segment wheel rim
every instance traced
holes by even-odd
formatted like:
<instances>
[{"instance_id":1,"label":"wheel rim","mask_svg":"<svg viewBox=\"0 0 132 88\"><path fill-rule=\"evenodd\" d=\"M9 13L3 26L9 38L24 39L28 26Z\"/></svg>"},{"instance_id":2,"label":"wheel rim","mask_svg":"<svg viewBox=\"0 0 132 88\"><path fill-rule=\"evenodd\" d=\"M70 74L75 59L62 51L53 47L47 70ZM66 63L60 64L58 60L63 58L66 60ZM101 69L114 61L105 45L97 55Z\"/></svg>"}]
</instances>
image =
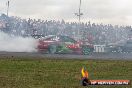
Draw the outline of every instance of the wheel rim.
<instances>
[{"instance_id":1,"label":"wheel rim","mask_svg":"<svg viewBox=\"0 0 132 88\"><path fill-rule=\"evenodd\" d=\"M56 46L55 45L51 45L49 48L49 53L54 54L56 53Z\"/></svg>"},{"instance_id":2,"label":"wheel rim","mask_svg":"<svg viewBox=\"0 0 132 88\"><path fill-rule=\"evenodd\" d=\"M87 47L83 47L82 50L83 54L85 55L89 55L90 51L91 50Z\"/></svg>"}]
</instances>

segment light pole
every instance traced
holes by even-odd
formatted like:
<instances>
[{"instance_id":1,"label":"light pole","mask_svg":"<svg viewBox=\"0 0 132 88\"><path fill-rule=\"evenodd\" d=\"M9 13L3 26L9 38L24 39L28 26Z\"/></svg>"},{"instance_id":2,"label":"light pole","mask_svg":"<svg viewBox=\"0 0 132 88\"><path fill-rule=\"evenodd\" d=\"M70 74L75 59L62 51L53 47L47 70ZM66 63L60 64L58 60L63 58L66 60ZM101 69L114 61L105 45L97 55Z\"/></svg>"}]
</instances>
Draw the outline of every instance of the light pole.
<instances>
[{"instance_id":1,"label":"light pole","mask_svg":"<svg viewBox=\"0 0 132 88\"><path fill-rule=\"evenodd\" d=\"M7 1L7 15L8 17L9 7L10 3L11 2Z\"/></svg>"},{"instance_id":2,"label":"light pole","mask_svg":"<svg viewBox=\"0 0 132 88\"><path fill-rule=\"evenodd\" d=\"M81 36L80 35L80 29L81 17L83 14L81 11L81 7L82 1L80 0L79 8L78 13L76 13L74 14L78 17L79 23L78 32L77 30L78 34L77 32L78 37L78 41Z\"/></svg>"},{"instance_id":3,"label":"light pole","mask_svg":"<svg viewBox=\"0 0 132 88\"><path fill-rule=\"evenodd\" d=\"M78 18L79 20L79 24L81 20L81 15L82 17L83 13L81 13L81 0L80 0L79 9L78 13L75 13L75 14Z\"/></svg>"}]
</instances>

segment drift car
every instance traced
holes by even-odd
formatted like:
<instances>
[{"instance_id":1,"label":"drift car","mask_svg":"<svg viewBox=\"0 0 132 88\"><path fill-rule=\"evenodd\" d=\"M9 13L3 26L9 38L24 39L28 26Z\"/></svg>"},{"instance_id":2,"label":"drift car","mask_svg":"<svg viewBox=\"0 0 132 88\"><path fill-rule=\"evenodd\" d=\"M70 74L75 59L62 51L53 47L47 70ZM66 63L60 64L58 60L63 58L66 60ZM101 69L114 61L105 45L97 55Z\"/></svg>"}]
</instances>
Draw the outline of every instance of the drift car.
<instances>
[{"instance_id":1,"label":"drift car","mask_svg":"<svg viewBox=\"0 0 132 88\"><path fill-rule=\"evenodd\" d=\"M83 42L79 42L75 40L74 39L69 37L70 36L56 35L52 35L42 38L39 39L38 50L38 51L43 52L52 53L50 54L61 53L70 53L85 54L91 54L89 53L93 52L94 48L93 45L89 44L90 45L86 44L88 45L84 44L81 43Z\"/></svg>"}]
</instances>

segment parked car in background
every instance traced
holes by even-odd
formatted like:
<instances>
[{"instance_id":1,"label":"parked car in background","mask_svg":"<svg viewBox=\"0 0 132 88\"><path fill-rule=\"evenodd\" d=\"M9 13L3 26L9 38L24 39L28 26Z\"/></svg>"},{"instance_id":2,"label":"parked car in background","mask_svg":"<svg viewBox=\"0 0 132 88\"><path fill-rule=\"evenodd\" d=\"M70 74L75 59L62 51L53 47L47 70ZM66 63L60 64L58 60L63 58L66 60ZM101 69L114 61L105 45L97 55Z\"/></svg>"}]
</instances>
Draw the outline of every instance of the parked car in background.
<instances>
[{"instance_id":1,"label":"parked car in background","mask_svg":"<svg viewBox=\"0 0 132 88\"><path fill-rule=\"evenodd\" d=\"M108 52L115 52L120 53L125 52L123 53L128 53L132 52L132 40L130 39L126 41L121 43L115 44L110 44L106 46L106 48Z\"/></svg>"}]
</instances>

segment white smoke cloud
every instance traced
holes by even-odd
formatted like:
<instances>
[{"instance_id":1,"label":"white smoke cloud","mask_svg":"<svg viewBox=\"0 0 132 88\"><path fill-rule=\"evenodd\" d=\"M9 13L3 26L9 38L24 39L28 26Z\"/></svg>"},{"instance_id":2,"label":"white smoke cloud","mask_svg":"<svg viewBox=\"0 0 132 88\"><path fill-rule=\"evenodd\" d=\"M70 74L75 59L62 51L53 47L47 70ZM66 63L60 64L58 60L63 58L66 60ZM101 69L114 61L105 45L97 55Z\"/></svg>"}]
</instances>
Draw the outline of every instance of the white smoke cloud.
<instances>
[{"instance_id":1,"label":"white smoke cloud","mask_svg":"<svg viewBox=\"0 0 132 88\"><path fill-rule=\"evenodd\" d=\"M37 51L36 47L37 49L37 41L34 39L30 37L31 38L25 38L18 36L11 36L5 33L1 32L0 33L0 51L13 52L36 52Z\"/></svg>"}]
</instances>

